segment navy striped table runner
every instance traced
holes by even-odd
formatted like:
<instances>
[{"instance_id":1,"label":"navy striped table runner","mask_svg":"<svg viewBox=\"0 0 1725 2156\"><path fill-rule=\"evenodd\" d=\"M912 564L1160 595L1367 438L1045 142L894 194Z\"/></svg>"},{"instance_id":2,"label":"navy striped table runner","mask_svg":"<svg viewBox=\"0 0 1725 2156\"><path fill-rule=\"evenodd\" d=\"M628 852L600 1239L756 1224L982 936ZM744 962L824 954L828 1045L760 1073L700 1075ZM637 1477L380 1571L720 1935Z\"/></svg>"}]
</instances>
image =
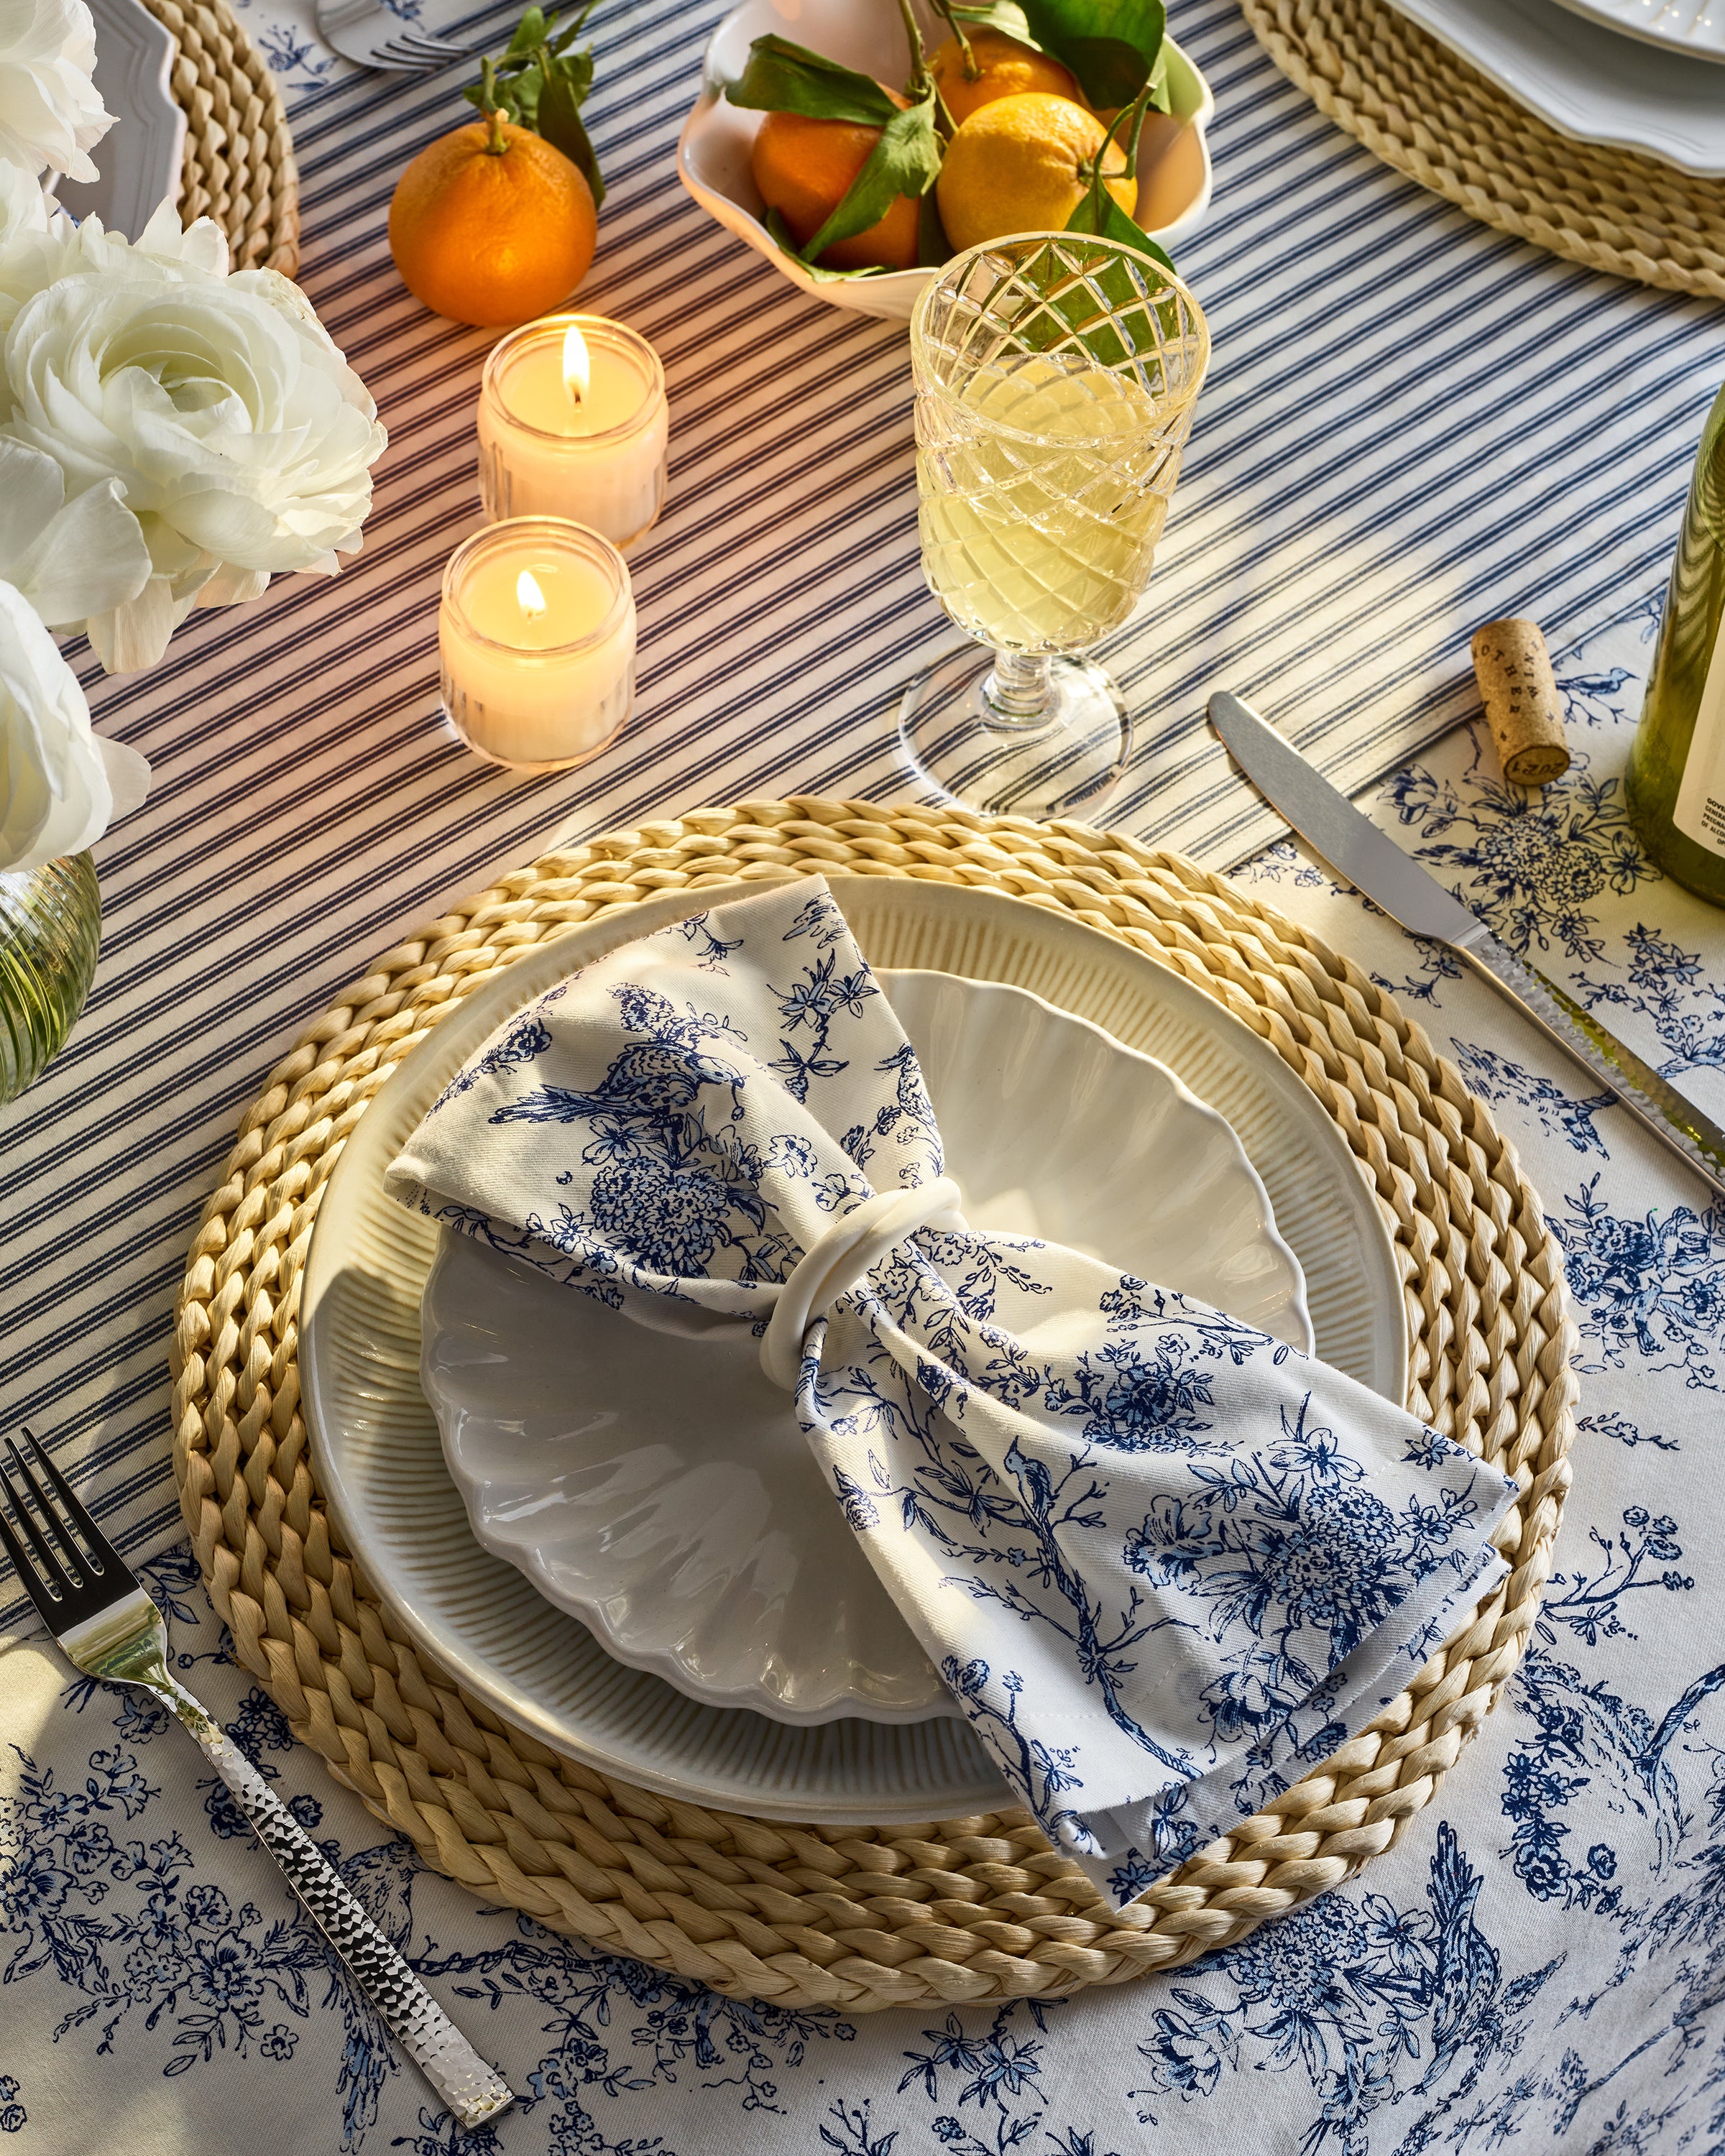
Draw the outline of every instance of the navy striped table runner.
<instances>
[{"instance_id":1,"label":"navy striped table runner","mask_svg":"<svg viewBox=\"0 0 1725 2156\"><path fill-rule=\"evenodd\" d=\"M141 1555L177 1534L167 1400L170 1306L194 1219L262 1073L367 958L454 895L548 843L713 801L797 790L902 795L891 721L899 683L949 634L922 585L916 550L904 332L805 301L682 195L670 160L716 1L603 0L592 124L613 191L583 306L629 320L665 356L674 412L672 492L665 519L634 560L642 619L640 701L631 727L593 767L563 777L515 780L466 756L439 721L435 696L435 592L444 559L475 521L473 417L485 337L426 316L396 282L382 239L389 192L405 158L461 116L459 70L418 81L347 74L296 104L308 292L377 398L392 434L363 552L337 581L283 580L256 606L194 617L153 675L90 684L100 726L151 757L152 801L100 845L107 932L95 993L65 1055L0 1122L0 1424L27 1418L55 1445L112 1535ZM1468 710L1467 635L1492 613L1531 612L1559 644L1660 583L1702 414L1725 366L1725 325L1710 306L1596 277L1489 232L1376 162L1281 80L1227 0L1177 0L1173 26L1215 89L1216 206L1180 259L1213 319L1217 356L1147 606L1111 654L1139 715L1141 756L1109 821L1226 865L1277 829L1230 774L1202 722L1204 694L1219 680L1258 698L1348 785L1363 785ZM501 44L515 0L456 25L468 44ZM0 1632L23 1615L0 1578Z\"/></svg>"}]
</instances>

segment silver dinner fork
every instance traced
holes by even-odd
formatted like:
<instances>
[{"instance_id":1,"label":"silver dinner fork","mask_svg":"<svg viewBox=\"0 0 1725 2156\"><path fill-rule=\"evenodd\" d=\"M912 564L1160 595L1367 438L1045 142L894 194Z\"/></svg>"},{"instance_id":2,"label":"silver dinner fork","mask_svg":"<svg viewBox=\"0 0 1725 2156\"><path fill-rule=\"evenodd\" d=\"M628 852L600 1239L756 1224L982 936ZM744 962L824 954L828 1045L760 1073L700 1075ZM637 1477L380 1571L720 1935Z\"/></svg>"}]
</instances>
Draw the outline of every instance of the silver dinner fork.
<instances>
[{"instance_id":1,"label":"silver dinner fork","mask_svg":"<svg viewBox=\"0 0 1725 2156\"><path fill-rule=\"evenodd\" d=\"M154 1604L105 1537L44 1448L23 1429L34 1465L8 1437L11 1470L0 1460L0 1482L17 1527L0 1508L0 1537L41 1616L64 1654L83 1673L106 1682L139 1685L163 1702L199 1744L311 1916L397 2039L463 2125L473 2126L508 2108L515 2093L461 2034L245 1756L167 1667L166 1626Z\"/></svg>"},{"instance_id":2,"label":"silver dinner fork","mask_svg":"<svg viewBox=\"0 0 1725 2156\"><path fill-rule=\"evenodd\" d=\"M318 0L316 13L320 35L335 51L358 64L382 71L421 72L444 65L465 55L464 49L442 38L425 34L383 4L383 0Z\"/></svg>"}]
</instances>

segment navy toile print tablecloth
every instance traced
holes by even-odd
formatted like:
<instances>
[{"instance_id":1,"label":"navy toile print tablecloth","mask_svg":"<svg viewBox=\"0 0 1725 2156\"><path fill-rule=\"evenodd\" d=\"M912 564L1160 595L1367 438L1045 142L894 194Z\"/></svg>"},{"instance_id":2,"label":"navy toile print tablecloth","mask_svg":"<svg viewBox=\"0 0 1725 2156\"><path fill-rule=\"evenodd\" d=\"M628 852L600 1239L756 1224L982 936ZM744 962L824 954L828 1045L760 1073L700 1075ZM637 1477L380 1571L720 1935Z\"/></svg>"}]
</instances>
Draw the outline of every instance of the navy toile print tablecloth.
<instances>
[{"instance_id":1,"label":"navy toile print tablecloth","mask_svg":"<svg viewBox=\"0 0 1725 2156\"><path fill-rule=\"evenodd\" d=\"M427 1872L291 1741L280 1713L231 1661L183 1547L150 1566L182 1667L429 1982L527 2098L518 2112L463 2141L339 1974L197 1753L151 1707L77 1683L44 1646L0 1657L0 2133L56 2156L118 2145L172 2156L405 2149L413 2156L1393 2156L1517 2149L1645 2156L1716 2148L1725 2030L1725 1499L1712 1464L1725 1388L1725 1224L1693 1182L1445 953L1404 936L1284 843L1245 865L1238 880L1351 952L1414 1010L1514 1136L1565 1247L1583 1339L1577 1475L1533 1647L1496 1712L1398 1846L1350 1886L1186 1970L1058 2003L913 2009L855 2020L734 2004L627 1961L588 1953ZM1371 803L1380 821L1716 1114L1725 1109L1725 918L1666 881L1640 857L1624 819L1620 774L1656 614L1648 604L1558 661L1577 759L1566 780L1538 795L1504 788L1481 730L1466 728L1389 780Z\"/></svg>"}]
</instances>

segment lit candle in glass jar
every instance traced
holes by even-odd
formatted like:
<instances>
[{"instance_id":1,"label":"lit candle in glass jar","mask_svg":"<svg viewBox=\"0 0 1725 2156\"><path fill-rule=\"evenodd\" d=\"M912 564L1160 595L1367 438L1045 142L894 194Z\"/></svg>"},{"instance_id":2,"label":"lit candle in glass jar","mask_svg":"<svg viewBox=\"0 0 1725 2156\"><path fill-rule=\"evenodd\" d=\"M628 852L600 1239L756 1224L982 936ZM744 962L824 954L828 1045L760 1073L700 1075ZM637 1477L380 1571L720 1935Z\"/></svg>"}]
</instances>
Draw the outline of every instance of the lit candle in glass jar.
<instances>
[{"instance_id":1,"label":"lit candle in glass jar","mask_svg":"<svg viewBox=\"0 0 1725 2156\"><path fill-rule=\"evenodd\" d=\"M449 720L471 749L490 760L531 770L558 768L584 762L607 744L624 723L632 707L637 619L627 567L616 549L603 536L563 519L533 516L493 525L465 542L450 558L444 579L439 623L443 700Z\"/></svg>"},{"instance_id":2,"label":"lit candle in glass jar","mask_svg":"<svg viewBox=\"0 0 1725 2156\"><path fill-rule=\"evenodd\" d=\"M480 493L487 516L555 516L573 519L625 548L643 536L660 513L666 483L668 412L662 367L653 347L630 329L600 316L563 315L526 324L501 340L488 358L483 377L478 420Z\"/></svg>"}]
</instances>

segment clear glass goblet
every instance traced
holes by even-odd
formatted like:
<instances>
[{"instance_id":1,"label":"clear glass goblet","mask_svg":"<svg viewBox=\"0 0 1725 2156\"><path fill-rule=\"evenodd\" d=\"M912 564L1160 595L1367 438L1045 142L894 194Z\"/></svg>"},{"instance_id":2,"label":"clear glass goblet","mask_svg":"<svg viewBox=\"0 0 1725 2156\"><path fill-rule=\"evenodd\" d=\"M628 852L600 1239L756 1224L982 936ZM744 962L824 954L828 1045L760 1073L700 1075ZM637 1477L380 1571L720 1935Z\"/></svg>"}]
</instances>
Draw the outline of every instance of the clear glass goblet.
<instances>
[{"instance_id":1,"label":"clear glass goblet","mask_svg":"<svg viewBox=\"0 0 1725 2156\"><path fill-rule=\"evenodd\" d=\"M900 705L900 738L912 767L943 796L978 809L1046 818L1097 806L1130 755L1132 728L1125 701L1106 670L1079 655L1125 623L1146 588L1209 354L1204 314L1183 283L1150 254L1108 239L1064 232L1004 238L958 254L920 296L911 321L921 544L926 577L947 613L975 643L944 655L909 684Z\"/></svg>"}]
</instances>

